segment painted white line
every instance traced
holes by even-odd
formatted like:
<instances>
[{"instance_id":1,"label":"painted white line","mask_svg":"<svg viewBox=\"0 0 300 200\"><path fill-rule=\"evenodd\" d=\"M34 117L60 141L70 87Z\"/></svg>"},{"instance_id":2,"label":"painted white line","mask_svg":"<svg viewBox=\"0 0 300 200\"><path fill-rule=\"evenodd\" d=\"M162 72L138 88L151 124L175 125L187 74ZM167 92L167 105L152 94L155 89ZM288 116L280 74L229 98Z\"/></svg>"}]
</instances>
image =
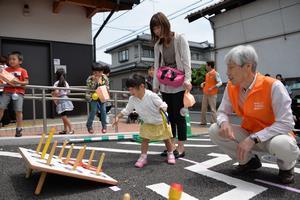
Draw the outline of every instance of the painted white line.
<instances>
[{"instance_id":1,"label":"painted white line","mask_svg":"<svg viewBox=\"0 0 300 200\"><path fill-rule=\"evenodd\" d=\"M296 188L291 187L284 185L279 184L270 182L269 181L265 181L260 179L255 179L255 181L266 184L276 187L287 190L293 192L300 193L300 190Z\"/></svg>"},{"instance_id":2,"label":"painted white line","mask_svg":"<svg viewBox=\"0 0 300 200\"><path fill-rule=\"evenodd\" d=\"M279 169L277 164L267 163L262 163L262 167L270 168L275 169ZM300 174L300 168L296 168L295 166L294 171L294 172ZM238 165L238 163L234 163L233 165Z\"/></svg>"},{"instance_id":3,"label":"painted white line","mask_svg":"<svg viewBox=\"0 0 300 200\"><path fill-rule=\"evenodd\" d=\"M19 153L11 152L4 151L0 151L0 156L5 156L10 157L21 158L22 157Z\"/></svg>"},{"instance_id":4,"label":"painted white line","mask_svg":"<svg viewBox=\"0 0 300 200\"><path fill-rule=\"evenodd\" d=\"M147 186L146 187L157 193L162 196L168 199L169 195L167 194L169 194L170 186L168 184L164 183L157 183L159 184L155 184ZM182 192L181 200L198 200L198 199L186 193Z\"/></svg>"},{"instance_id":5,"label":"painted white line","mask_svg":"<svg viewBox=\"0 0 300 200\"><path fill-rule=\"evenodd\" d=\"M205 139L191 138L186 139L189 141L211 141L211 139Z\"/></svg>"},{"instance_id":6,"label":"painted white line","mask_svg":"<svg viewBox=\"0 0 300 200\"><path fill-rule=\"evenodd\" d=\"M217 145L207 145L191 144L184 144L185 147L205 147L203 148L210 147L214 147ZM118 142L118 144L133 145L141 145L140 143L132 142ZM149 146L165 146L165 144L159 143L149 143Z\"/></svg>"},{"instance_id":7,"label":"painted white line","mask_svg":"<svg viewBox=\"0 0 300 200\"><path fill-rule=\"evenodd\" d=\"M108 148L92 147L88 147L85 149L89 150L92 150L108 152L121 153L128 153L135 154L139 154L142 152L139 150L135 150L119 149ZM161 152L148 151L147 154L152 155L157 155L161 153ZM83 147L81 146L74 146L74 149L80 149ZM67 149L71 147L70 146L66 146ZM60 148L63 146L58 146L58 148Z\"/></svg>"},{"instance_id":8,"label":"painted white line","mask_svg":"<svg viewBox=\"0 0 300 200\"><path fill-rule=\"evenodd\" d=\"M236 188L222 194L213 198L213 200L222 200L226 199L237 200L246 200L250 199L266 190L267 190L267 188L235 178L216 172L214 172L214 171L207 169L228 161L232 159L228 156L229 155L212 153L207 155L217 157L200 163L188 159L180 158L180 160L183 160L189 162L194 163L194 165L184 168L186 169L199 174L202 175L227 183L227 184L235 186Z\"/></svg>"},{"instance_id":9,"label":"painted white line","mask_svg":"<svg viewBox=\"0 0 300 200\"><path fill-rule=\"evenodd\" d=\"M120 191L122 189L116 186L111 186L113 187L109 187L110 189L116 192L116 191Z\"/></svg>"}]
</instances>

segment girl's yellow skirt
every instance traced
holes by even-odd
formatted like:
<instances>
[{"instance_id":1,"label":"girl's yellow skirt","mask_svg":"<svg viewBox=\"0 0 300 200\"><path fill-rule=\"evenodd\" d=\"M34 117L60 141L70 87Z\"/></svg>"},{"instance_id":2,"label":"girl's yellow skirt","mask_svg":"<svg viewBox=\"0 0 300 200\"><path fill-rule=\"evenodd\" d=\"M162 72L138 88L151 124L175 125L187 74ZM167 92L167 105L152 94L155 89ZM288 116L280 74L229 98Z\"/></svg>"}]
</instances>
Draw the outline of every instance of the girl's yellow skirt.
<instances>
[{"instance_id":1,"label":"girl's yellow skirt","mask_svg":"<svg viewBox=\"0 0 300 200\"><path fill-rule=\"evenodd\" d=\"M169 139L173 137L170 125L165 126L162 124L158 125L152 124L143 124L141 125L140 126L140 137L143 138L151 140L164 140Z\"/></svg>"}]
</instances>

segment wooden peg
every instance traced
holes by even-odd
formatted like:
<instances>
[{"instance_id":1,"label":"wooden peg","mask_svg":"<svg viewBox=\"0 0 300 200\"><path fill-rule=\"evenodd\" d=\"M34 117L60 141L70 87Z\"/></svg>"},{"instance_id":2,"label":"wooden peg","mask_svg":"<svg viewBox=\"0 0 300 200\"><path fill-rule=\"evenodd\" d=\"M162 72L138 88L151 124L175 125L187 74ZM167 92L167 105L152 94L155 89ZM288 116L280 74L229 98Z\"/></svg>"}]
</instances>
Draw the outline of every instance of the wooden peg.
<instances>
[{"instance_id":1,"label":"wooden peg","mask_svg":"<svg viewBox=\"0 0 300 200\"><path fill-rule=\"evenodd\" d=\"M60 154L59 152L59 157L57 158L61 159L65 149L66 145L68 142L69 141L65 140L61 149Z\"/></svg>"},{"instance_id":2,"label":"wooden peg","mask_svg":"<svg viewBox=\"0 0 300 200\"><path fill-rule=\"evenodd\" d=\"M37 155L40 151L45 138L45 133L43 133L41 137L38 145L36 151Z\"/></svg>"},{"instance_id":3,"label":"wooden peg","mask_svg":"<svg viewBox=\"0 0 300 200\"><path fill-rule=\"evenodd\" d=\"M80 150L77 155L76 160L73 166L72 170L76 170L77 167L81 161L81 160L83 157L85 152L86 146L85 144L84 147L81 149Z\"/></svg>"},{"instance_id":4,"label":"wooden peg","mask_svg":"<svg viewBox=\"0 0 300 200\"><path fill-rule=\"evenodd\" d=\"M101 170L105 155L105 153L102 153L102 154L99 159L98 167L97 168L96 173L98 176Z\"/></svg>"},{"instance_id":5,"label":"wooden peg","mask_svg":"<svg viewBox=\"0 0 300 200\"><path fill-rule=\"evenodd\" d=\"M39 195L43 186L47 173L48 172L41 172L41 175L39 179L38 184L35 191L35 195Z\"/></svg>"},{"instance_id":6,"label":"wooden peg","mask_svg":"<svg viewBox=\"0 0 300 200\"><path fill-rule=\"evenodd\" d=\"M52 128L49 133L49 135L46 141L44 148L42 152L41 159L45 159L44 158L46 154L52 139L55 132L55 128Z\"/></svg>"},{"instance_id":7,"label":"wooden peg","mask_svg":"<svg viewBox=\"0 0 300 200\"><path fill-rule=\"evenodd\" d=\"M91 152L88 163L88 166L91 166L92 162L95 152L94 148Z\"/></svg>"},{"instance_id":8,"label":"wooden peg","mask_svg":"<svg viewBox=\"0 0 300 200\"><path fill-rule=\"evenodd\" d=\"M74 147L74 144L72 144L67 154L67 156L64 162L66 165L69 161Z\"/></svg>"},{"instance_id":9,"label":"wooden peg","mask_svg":"<svg viewBox=\"0 0 300 200\"><path fill-rule=\"evenodd\" d=\"M130 200L131 198L129 193L125 193L123 197L123 200Z\"/></svg>"},{"instance_id":10,"label":"wooden peg","mask_svg":"<svg viewBox=\"0 0 300 200\"><path fill-rule=\"evenodd\" d=\"M52 149L51 150L47 161L47 165L50 165L52 158L55 152L56 147L58 142L56 140L52 146Z\"/></svg>"}]
</instances>

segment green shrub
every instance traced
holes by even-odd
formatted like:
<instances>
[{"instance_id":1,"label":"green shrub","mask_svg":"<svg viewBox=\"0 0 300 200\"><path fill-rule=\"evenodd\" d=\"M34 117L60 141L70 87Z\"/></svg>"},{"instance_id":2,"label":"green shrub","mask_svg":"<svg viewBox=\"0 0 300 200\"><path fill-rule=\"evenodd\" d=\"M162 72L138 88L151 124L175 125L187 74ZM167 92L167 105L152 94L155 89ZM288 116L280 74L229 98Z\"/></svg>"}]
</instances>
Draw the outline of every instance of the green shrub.
<instances>
[{"instance_id":1,"label":"green shrub","mask_svg":"<svg viewBox=\"0 0 300 200\"><path fill-rule=\"evenodd\" d=\"M201 64L199 69L198 67L197 69L195 68L192 69L192 85L196 86L200 86L201 83L205 81L206 67L205 67L206 65L205 64Z\"/></svg>"}]
</instances>

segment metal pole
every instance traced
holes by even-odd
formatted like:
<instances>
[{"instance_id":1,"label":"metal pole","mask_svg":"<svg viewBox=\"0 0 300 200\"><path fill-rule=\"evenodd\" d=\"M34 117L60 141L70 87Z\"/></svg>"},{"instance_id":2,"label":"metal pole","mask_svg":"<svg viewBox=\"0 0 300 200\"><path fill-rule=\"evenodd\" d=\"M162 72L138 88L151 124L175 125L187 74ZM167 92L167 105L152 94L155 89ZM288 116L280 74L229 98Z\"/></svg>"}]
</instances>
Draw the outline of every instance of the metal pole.
<instances>
[{"instance_id":1,"label":"metal pole","mask_svg":"<svg viewBox=\"0 0 300 200\"><path fill-rule=\"evenodd\" d=\"M32 104L33 108L33 125L37 124L36 123L36 103L35 105L36 102L34 98ZM32 88L32 94L33 98L35 95L35 90L36 89Z\"/></svg>"},{"instance_id":2,"label":"metal pole","mask_svg":"<svg viewBox=\"0 0 300 200\"><path fill-rule=\"evenodd\" d=\"M118 112L117 109L118 109L117 102L117 93L114 93L114 102L115 116L115 120L116 122ZM116 124L115 127L115 132L118 132L118 124Z\"/></svg>"},{"instance_id":3,"label":"metal pole","mask_svg":"<svg viewBox=\"0 0 300 200\"><path fill-rule=\"evenodd\" d=\"M43 115L43 130L46 135L47 133L47 122L46 107L46 102L45 89L42 89L42 99Z\"/></svg>"}]
</instances>

